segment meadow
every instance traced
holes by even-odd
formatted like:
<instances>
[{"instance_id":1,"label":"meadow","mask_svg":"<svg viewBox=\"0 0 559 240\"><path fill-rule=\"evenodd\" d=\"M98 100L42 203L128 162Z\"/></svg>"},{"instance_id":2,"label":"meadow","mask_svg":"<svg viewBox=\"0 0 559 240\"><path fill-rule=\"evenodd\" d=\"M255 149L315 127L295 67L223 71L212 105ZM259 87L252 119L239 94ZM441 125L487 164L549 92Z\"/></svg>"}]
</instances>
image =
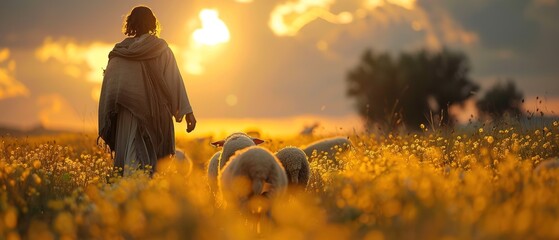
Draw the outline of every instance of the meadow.
<instances>
[{"instance_id":1,"label":"meadow","mask_svg":"<svg viewBox=\"0 0 559 240\"><path fill-rule=\"evenodd\" d=\"M140 172L122 179L112 173L110 154L95 144L95 135L77 134L17 138L6 136L0 138L0 239L292 239L559 239L559 169L533 171L541 162L559 157L559 121L528 128L518 124L480 125L469 131L423 127L423 132L378 134L354 133L349 136L355 147L341 157L340 165L325 157L311 162L312 177L306 189L290 189L289 194L274 201L270 207L272 221L255 231L255 220L223 206L208 189L205 169L208 159L217 150L209 144L210 139L178 139L176 144L188 154L193 163L191 167L172 160L161 160L153 179ZM262 145L274 151L289 145L302 146L325 136L302 136L284 139L262 136L267 142Z\"/></svg>"}]
</instances>

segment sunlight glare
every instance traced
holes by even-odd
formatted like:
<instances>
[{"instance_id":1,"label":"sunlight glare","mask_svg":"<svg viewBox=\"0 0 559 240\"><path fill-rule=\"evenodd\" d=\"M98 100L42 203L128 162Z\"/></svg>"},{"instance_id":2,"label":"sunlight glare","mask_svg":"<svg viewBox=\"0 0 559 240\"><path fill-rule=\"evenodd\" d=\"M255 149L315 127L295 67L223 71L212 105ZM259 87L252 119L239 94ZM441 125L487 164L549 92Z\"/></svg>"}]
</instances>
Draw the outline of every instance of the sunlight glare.
<instances>
[{"instance_id":1,"label":"sunlight glare","mask_svg":"<svg viewBox=\"0 0 559 240\"><path fill-rule=\"evenodd\" d=\"M194 32L192 36L195 41L200 44L205 45L209 45L211 46L224 43L229 42L230 38L230 34L228 28L224 22L219 18L218 10L208 9L203 9L199 14L200 22L201 20L202 27Z\"/></svg>"}]
</instances>

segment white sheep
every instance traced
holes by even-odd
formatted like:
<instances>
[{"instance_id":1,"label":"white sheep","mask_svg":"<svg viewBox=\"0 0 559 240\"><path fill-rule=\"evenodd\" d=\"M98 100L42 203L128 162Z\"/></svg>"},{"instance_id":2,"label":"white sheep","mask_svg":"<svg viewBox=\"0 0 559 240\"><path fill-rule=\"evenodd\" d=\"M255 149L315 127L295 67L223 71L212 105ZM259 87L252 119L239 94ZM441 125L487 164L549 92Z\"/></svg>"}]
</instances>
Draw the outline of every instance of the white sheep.
<instances>
[{"instance_id":1,"label":"white sheep","mask_svg":"<svg viewBox=\"0 0 559 240\"><path fill-rule=\"evenodd\" d=\"M193 162L183 150L179 148L176 148L174 158L178 164L178 166L182 166L182 167L185 171L185 172L188 176L191 172L193 167Z\"/></svg>"},{"instance_id":2,"label":"white sheep","mask_svg":"<svg viewBox=\"0 0 559 240\"><path fill-rule=\"evenodd\" d=\"M213 155L208 165L208 181L210 185L211 190L215 192L217 189L217 179L218 173L229 160L235 153L237 151L248 147L257 145L263 143L264 141L258 138L254 138L244 133L237 132L232 134L225 139L211 143L213 145L217 147L223 147L223 150Z\"/></svg>"},{"instance_id":3,"label":"white sheep","mask_svg":"<svg viewBox=\"0 0 559 240\"><path fill-rule=\"evenodd\" d=\"M210 158L208 166L208 173L207 171L209 185L211 190L215 192L217 189L217 178L219 170L219 159L221 155L222 151L218 151Z\"/></svg>"},{"instance_id":4,"label":"white sheep","mask_svg":"<svg viewBox=\"0 0 559 240\"><path fill-rule=\"evenodd\" d=\"M276 157L268 150L264 148L255 146L238 151L225 166L223 170L219 173L219 187L226 204L232 204L238 207L242 210L256 211L256 209L250 209L249 203L251 199L260 196L270 197L271 198L283 194L287 189L288 180L284 168Z\"/></svg>"},{"instance_id":5,"label":"white sheep","mask_svg":"<svg viewBox=\"0 0 559 240\"><path fill-rule=\"evenodd\" d=\"M314 161L313 160L321 158L325 156L328 159L332 160L336 163L339 162L335 155L340 154L347 152L352 148L352 144L348 137L335 137L333 138L323 139L314 142L302 149L308 157L310 162Z\"/></svg>"},{"instance_id":6,"label":"white sheep","mask_svg":"<svg viewBox=\"0 0 559 240\"><path fill-rule=\"evenodd\" d=\"M304 151L296 147L286 147L276 152L276 156L279 160L284 168L290 185L300 186L304 188L306 187L310 177L310 172L309 163L306 155Z\"/></svg>"},{"instance_id":7,"label":"white sheep","mask_svg":"<svg viewBox=\"0 0 559 240\"><path fill-rule=\"evenodd\" d=\"M188 161L189 159L185 152L181 149L180 148L176 148L175 150L175 154L174 156L176 160L181 161Z\"/></svg>"},{"instance_id":8,"label":"white sheep","mask_svg":"<svg viewBox=\"0 0 559 240\"><path fill-rule=\"evenodd\" d=\"M544 171L550 171L555 169L559 169L559 159L549 159L544 161L543 161L537 165L537 166L534 170L535 174L539 174Z\"/></svg>"}]
</instances>

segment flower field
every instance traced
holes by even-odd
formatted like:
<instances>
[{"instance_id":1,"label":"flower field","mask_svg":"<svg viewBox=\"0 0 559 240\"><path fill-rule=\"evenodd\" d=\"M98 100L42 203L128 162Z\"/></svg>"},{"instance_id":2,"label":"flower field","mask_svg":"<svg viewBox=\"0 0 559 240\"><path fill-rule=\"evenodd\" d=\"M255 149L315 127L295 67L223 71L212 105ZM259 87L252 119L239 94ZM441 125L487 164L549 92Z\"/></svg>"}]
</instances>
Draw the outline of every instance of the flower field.
<instances>
[{"instance_id":1,"label":"flower field","mask_svg":"<svg viewBox=\"0 0 559 240\"><path fill-rule=\"evenodd\" d=\"M290 189L287 195L274 200L269 208L271 216L258 218L242 215L235 209L226 208L209 190L206 175L206 162L216 150L209 143L210 139L177 139L177 145L185 151L191 160L191 164L170 159L161 160L153 179L139 172L130 177L121 178L112 173L111 156L95 143L96 136L73 134L22 138L0 137L0 239L291 239L559 239L559 167L538 167L544 161L559 161L559 122L528 129L514 124L475 127L476 131L438 130L423 128L423 132L406 134L396 133L383 135L355 133L349 136L354 146L350 152L338 156L340 163L324 158L311 161L311 179L306 189ZM274 151L286 146L303 146L322 137L302 137L285 139L263 136L266 141L262 146Z\"/></svg>"}]
</instances>

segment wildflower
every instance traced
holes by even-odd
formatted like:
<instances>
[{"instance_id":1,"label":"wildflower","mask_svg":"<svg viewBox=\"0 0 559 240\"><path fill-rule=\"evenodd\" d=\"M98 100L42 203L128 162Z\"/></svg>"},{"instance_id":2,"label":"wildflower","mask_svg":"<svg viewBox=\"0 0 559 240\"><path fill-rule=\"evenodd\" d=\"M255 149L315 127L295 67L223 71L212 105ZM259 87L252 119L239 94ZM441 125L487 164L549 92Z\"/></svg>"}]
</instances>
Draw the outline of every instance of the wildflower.
<instances>
[{"instance_id":1,"label":"wildflower","mask_svg":"<svg viewBox=\"0 0 559 240\"><path fill-rule=\"evenodd\" d=\"M486 139L489 144L492 144L494 142L494 138L492 136L488 136L487 139Z\"/></svg>"},{"instance_id":2,"label":"wildflower","mask_svg":"<svg viewBox=\"0 0 559 240\"><path fill-rule=\"evenodd\" d=\"M17 210L14 208L9 208L4 215L4 221L5 227L9 228L7 229L12 229L16 227L17 225L17 218L18 218L17 214Z\"/></svg>"},{"instance_id":3,"label":"wildflower","mask_svg":"<svg viewBox=\"0 0 559 240\"><path fill-rule=\"evenodd\" d=\"M481 133L485 132L484 131L484 129L483 128L479 128L478 132Z\"/></svg>"},{"instance_id":4,"label":"wildflower","mask_svg":"<svg viewBox=\"0 0 559 240\"><path fill-rule=\"evenodd\" d=\"M74 223L72 215L68 212L62 212L58 214L58 215L55 219L54 223L54 227L56 231L62 234L71 234L75 231Z\"/></svg>"},{"instance_id":5,"label":"wildflower","mask_svg":"<svg viewBox=\"0 0 559 240\"><path fill-rule=\"evenodd\" d=\"M37 160L36 160L33 162L33 166L35 169L39 169L41 166L41 162Z\"/></svg>"},{"instance_id":6,"label":"wildflower","mask_svg":"<svg viewBox=\"0 0 559 240\"><path fill-rule=\"evenodd\" d=\"M41 179L38 175L34 173L32 176L32 177L36 184L41 184Z\"/></svg>"}]
</instances>

